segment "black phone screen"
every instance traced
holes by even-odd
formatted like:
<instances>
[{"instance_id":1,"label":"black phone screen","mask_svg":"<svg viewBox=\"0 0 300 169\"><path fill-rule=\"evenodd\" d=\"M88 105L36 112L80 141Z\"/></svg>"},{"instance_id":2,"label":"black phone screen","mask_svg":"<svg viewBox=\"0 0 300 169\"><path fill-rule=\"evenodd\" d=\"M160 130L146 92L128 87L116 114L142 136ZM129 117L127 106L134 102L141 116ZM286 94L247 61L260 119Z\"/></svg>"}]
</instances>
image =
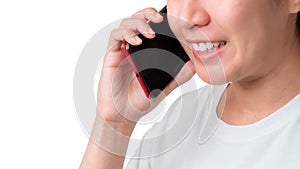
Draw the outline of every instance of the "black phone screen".
<instances>
[{"instance_id":1,"label":"black phone screen","mask_svg":"<svg viewBox=\"0 0 300 169\"><path fill-rule=\"evenodd\" d=\"M136 69L136 75L141 77L144 86L144 90L147 95L153 98L157 97L164 88L171 82L181 69L185 63L189 60L189 58L179 42L174 35L171 30L168 24L166 13L166 6L160 12L164 18L163 22L158 24L149 22L150 26L154 31L156 33L156 37L153 39L146 39L143 35L139 35L143 42L141 45L137 46L129 45L127 50Z\"/></svg>"}]
</instances>

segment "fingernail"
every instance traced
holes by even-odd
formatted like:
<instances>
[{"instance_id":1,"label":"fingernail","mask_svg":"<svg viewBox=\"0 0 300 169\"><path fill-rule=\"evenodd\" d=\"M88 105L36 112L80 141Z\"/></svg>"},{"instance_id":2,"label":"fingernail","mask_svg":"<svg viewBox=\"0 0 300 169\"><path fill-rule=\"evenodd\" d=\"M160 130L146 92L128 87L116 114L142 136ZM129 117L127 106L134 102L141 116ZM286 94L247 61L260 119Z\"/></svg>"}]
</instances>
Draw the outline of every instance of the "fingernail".
<instances>
[{"instance_id":1,"label":"fingernail","mask_svg":"<svg viewBox=\"0 0 300 169\"><path fill-rule=\"evenodd\" d=\"M163 18L163 16L158 13L155 13L155 17L159 19Z\"/></svg>"},{"instance_id":2,"label":"fingernail","mask_svg":"<svg viewBox=\"0 0 300 169\"><path fill-rule=\"evenodd\" d=\"M139 43L142 41L138 36L135 36L135 40L138 44Z\"/></svg>"},{"instance_id":3,"label":"fingernail","mask_svg":"<svg viewBox=\"0 0 300 169\"><path fill-rule=\"evenodd\" d=\"M155 34L155 33L150 27L148 30L148 34L152 34L151 35Z\"/></svg>"}]
</instances>

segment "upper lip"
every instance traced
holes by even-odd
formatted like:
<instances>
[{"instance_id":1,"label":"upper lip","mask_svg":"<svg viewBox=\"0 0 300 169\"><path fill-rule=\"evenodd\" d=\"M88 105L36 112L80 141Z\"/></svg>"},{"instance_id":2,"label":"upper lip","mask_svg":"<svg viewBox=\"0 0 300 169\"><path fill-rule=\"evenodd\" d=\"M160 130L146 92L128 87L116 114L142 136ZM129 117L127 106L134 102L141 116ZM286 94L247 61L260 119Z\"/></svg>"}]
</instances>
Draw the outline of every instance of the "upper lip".
<instances>
[{"instance_id":1,"label":"upper lip","mask_svg":"<svg viewBox=\"0 0 300 169\"><path fill-rule=\"evenodd\" d=\"M223 40L219 39L221 40L213 39L208 38L210 39L200 39L196 37L194 38L188 38L190 39L185 38L185 41L189 43L208 43L223 42L227 40Z\"/></svg>"},{"instance_id":2,"label":"upper lip","mask_svg":"<svg viewBox=\"0 0 300 169\"><path fill-rule=\"evenodd\" d=\"M213 36L209 36L209 34L205 34L204 32L200 32L199 30L189 30L183 29L182 32L183 37L186 42L191 43L203 43L212 42L210 43L218 42L227 41L225 40L220 38L215 35Z\"/></svg>"},{"instance_id":3,"label":"upper lip","mask_svg":"<svg viewBox=\"0 0 300 169\"><path fill-rule=\"evenodd\" d=\"M190 41L187 41L187 42L192 44L193 43L213 43L226 42L225 40L213 41L198 41L200 40L194 42Z\"/></svg>"}]
</instances>

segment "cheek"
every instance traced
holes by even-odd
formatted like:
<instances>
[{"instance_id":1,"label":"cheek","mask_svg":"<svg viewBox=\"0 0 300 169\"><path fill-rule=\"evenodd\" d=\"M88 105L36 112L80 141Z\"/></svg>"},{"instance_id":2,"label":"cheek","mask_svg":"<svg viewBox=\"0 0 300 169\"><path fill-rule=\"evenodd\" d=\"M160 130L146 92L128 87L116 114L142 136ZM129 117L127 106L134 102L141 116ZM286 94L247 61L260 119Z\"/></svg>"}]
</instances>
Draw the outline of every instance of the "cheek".
<instances>
[{"instance_id":1,"label":"cheek","mask_svg":"<svg viewBox=\"0 0 300 169\"><path fill-rule=\"evenodd\" d=\"M226 52L221 58L224 70L226 75L227 81L235 81L254 73L261 65L263 58L263 46L265 42L264 36L265 38L264 20L261 9L258 7L250 11L248 0L245 0L243 4L241 1L235 3L231 6L222 5L222 7L214 13L215 24L226 37L228 41L228 47Z\"/></svg>"},{"instance_id":2,"label":"cheek","mask_svg":"<svg viewBox=\"0 0 300 169\"><path fill-rule=\"evenodd\" d=\"M180 12L180 10L182 6L183 2L180 0L168 0L167 3L167 8L168 14L176 16L180 16L178 15Z\"/></svg>"},{"instance_id":3,"label":"cheek","mask_svg":"<svg viewBox=\"0 0 300 169\"><path fill-rule=\"evenodd\" d=\"M227 51L221 57L220 62L216 61L214 65L207 65L193 59L193 55L189 48L185 46L185 49L192 60L194 64L196 72L205 82L218 84L230 81L235 81L247 77L258 74L260 69L264 67L264 63L266 63L266 59L264 51L264 46L269 43L266 39L268 39L270 34L268 31L269 17L268 13L272 13L270 9L264 9L267 5L265 0L256 1L253 4L253 0L226 0L222 1L206 1L205 7L211 17L210 29L215 30L219 35L224 36L227 41L229 42ZM179 29L184 22L178 22L178 19L173 17L169 22L172 30L180 40L181 29ZM180 9L180 2L176 0L168 0L172 2L167 6L172 9ZM168 10L169 14L179 16L180 13L176 10Z\"/></svg>"}]
</instances>

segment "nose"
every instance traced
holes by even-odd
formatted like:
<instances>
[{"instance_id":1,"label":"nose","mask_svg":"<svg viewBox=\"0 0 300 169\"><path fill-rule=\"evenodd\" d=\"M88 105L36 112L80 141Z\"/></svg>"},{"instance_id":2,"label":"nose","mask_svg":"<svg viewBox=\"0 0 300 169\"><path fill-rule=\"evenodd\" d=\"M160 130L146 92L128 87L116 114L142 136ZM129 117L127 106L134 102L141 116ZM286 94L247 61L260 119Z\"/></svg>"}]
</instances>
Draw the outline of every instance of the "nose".
<instances>
[{"instance_id":1,"label":"nose","mask_svg":"<svg viewBox=\"0 0 300 169\"><path fill-rule=\"evenodd\" d=\"M205 8L205 5L204 0L180 0L181 2L181 3L178 8L178 13L179 17L183 18L193 26L200 27L208 25L210 23L211 19L208 13Z\"/></svg>"}]
</instances>

